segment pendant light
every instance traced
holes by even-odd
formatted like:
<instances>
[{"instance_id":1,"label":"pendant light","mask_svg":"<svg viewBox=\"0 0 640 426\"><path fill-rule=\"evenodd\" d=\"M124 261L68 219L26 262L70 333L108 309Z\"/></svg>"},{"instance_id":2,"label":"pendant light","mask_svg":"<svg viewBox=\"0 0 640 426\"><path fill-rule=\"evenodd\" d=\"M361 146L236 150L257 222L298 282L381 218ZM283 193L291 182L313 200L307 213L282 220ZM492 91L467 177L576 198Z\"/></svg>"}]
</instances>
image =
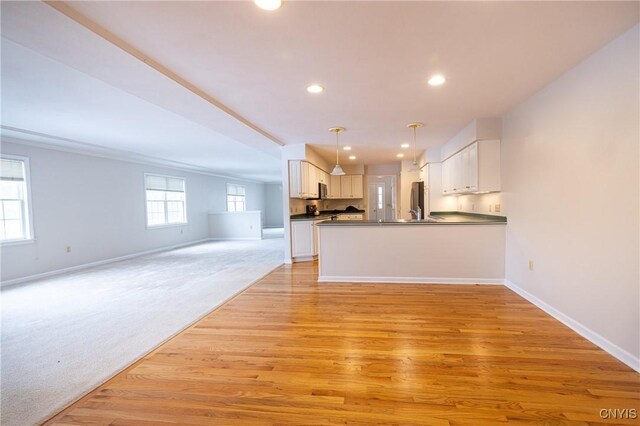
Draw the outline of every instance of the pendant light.
<instances>
[{"instance_id":1,"label":"pendant light","mask_svg":"<svg viewBox=\"0 0 640 426\"><path fill-rule=\"evenodd\" d=\"M419 122L415 122L413 123L407 124L407 127L413 129L413 154L414 154L411 168L408 170L411 172L420 172L420 168L417 161L416 137L416 129L424 126L424 124Z\"/></svg>"},{"instance_id":2,"label":"pendant light","mask_svg":"<svg viewBox=\"0 0 640 426\"><path fill-rule=\"evenodd\" d=\"M333 127L329 129L330 132L334 132L336 135L336 164L334 168L331 173L331 175L338 176L344 175L346 174L343 170L341 166L339 164L339 143L338 139L339 137L339 133L345 131L346 129L342 127Z\"/></svg>"}]
</instances>

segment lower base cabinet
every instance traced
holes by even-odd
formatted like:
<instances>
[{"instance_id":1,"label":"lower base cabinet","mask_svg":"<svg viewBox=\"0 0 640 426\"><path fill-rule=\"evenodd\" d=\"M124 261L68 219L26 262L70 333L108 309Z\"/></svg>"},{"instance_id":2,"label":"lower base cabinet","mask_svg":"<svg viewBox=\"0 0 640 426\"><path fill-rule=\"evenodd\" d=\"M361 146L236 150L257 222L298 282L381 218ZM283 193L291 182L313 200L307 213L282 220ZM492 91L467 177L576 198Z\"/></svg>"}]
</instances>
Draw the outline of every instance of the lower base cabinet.
<instances>
[{"instance_id":1,"label":"lower base cabinet","mask_svg":"<svg viewBox=\"0 0 640 426\"><path fill-rule=\"evenodd\" d=\"M300 258L313 257L316 245L314 231L314 221L310 220L291 221L292 256L294 258Z\"/></svg>"}]
</instances>

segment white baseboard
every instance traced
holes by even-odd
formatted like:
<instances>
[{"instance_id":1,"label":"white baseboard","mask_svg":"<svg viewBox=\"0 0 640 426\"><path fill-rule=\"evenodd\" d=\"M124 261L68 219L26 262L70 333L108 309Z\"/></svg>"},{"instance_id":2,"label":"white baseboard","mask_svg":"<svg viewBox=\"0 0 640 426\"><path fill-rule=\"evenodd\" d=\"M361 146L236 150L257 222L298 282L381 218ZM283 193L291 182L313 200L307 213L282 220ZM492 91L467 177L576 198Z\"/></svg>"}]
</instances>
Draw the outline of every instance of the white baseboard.
<instances>
[{"instance_id":1,"label":"white baseboard","mask_svg":"<svg viewBox=\"0 0 640 426\"><path fill-rule=\"evenodd\" d=\"M640 372L640 358L636 357L587 327L556 309L540 299L505 278L504 285L568 327L633 369Z\"/></svg>"},{"instance_id":2,"label":"white baseboard","mask_svg":"<svg viewBox=\"0 0 640 426\"><path fill-rule=\"evenodd\" d=\"M474 278L450 278L428 277L371 277L331 276L318 276L318 282L362 283L387 283L410 284L455 284L472 285L476 284L489 285L503 285L505 281L501 278L486 279Z\"/></svg>"},{"instance_id":3,"label":"white baseboard","mask_svg":"<svg viewBox=\"0 0 640 426\"><path fill-rule=\"evenodd\" d=\"M216 237L214 238L210 238L207 240L214 241L256 241L264 239L260 237Z\"/></svg>"},{"instance_id":4,"label":"white baseboard","mask_svg":"<svg viewBox=\"0 0 640 426\"><path fill-rule=\"evenodd\" d=\"M149 250L129 254L122 256L102 260L69 267L46 272L0 282L0 287L4 288L10 286L48 277L62 274L111 263L146 255L171 250L201 243L209 241L211 239L207 238L206 239L202 239Z\"/></svg>"}]
</instances>

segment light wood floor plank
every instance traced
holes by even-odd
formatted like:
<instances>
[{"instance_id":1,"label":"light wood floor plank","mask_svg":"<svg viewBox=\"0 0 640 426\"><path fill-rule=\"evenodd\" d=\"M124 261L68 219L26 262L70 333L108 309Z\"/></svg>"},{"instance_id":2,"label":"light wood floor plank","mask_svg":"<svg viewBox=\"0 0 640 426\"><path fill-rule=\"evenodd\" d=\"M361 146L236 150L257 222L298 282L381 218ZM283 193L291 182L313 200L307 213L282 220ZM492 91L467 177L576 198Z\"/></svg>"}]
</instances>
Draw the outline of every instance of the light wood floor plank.
<instances>
[{"instance_id":1,"label":"light wood floor plank","mask_svg":"<svg viewBox=\"0 0 640 426\"><path fill-rule=\"evenodd\" d=\"M317 264L283 266L50 420L47 424L66 425L103 424L124 425L167 424L220 425L334 424L517 425L550 424L574 425L601 424L638 424L638 420L602 420L598 414L601 408L634 408L640 412L640 375L503 286L486 286L317 283Z\"/></svg>"}]
</instances>

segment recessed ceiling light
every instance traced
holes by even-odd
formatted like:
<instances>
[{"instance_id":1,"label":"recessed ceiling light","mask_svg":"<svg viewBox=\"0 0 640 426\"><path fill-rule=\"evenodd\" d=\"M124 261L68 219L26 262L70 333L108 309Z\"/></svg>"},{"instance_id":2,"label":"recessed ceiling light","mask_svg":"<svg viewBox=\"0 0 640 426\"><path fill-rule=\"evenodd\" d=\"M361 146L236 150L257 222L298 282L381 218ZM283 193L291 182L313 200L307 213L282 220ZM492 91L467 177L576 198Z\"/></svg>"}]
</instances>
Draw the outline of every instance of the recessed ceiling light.
<instances>
[{"instance_id":1,"label":"recessed ceiling light","mask_svg":"<svg viewBox=\"0 0 640 426\"><path fill-rule=\"evenodd\" d=\"M345 146L344 145L343 150L348 151L350 151L352 148L349 146Z\"/></svg>"},{"instance_id":2,"label":"recessed ceiling light","mask_svg":"<svg viewBox=\"0 0 640 426\"><path fill-rule=\"evenodd\" d=\"M307 92L315 94L320 93L324 91L324 87L318 84L312 84L307 87Z\"/></svg>"},{"instance_id":3,"label":"recessed ceiling light","mask_svg":"<svg viewBox=\"0 0 640 426\"><path fill-rule=\"evenodd\" d=\"M428 84L432 86L438 86L443 84L446 80L444 76L438 74L433 76L428 80Z\"/></svg>"},{"instance_id":4,"label":"recessed ceiling light","mask_svg":"<svg viewBox=\"0 0 640 426\"><path fill-rule=\"evenodd\" d=\"M400 153L396 155L396 157L401 158L405 157L404 156L404 154Z\"/></svg>"},{"instance_id":5,"label":"recessed ceiling light","mask_svg":"<svg viewBox=\"0 0 640 426\"><path fill-rule=\"evenodd\" d=\"M355 160L356 158L356 156L354 155L352 155L350 156L349 157L350 160Z\"/></svg>"},{"instance_id":6,"label":"recessed ceiling light","mask_svg":"<svg viewBox=\"0 0 640 426\"><path fill-rule=\"evenodd\" d=\"M401 144L401 148L405 148L405 149L410 147L410 144L406 143L402 143L404 144Z\"/></svg>"},{"instance_id":7,"label":"recessed ceiling light","mask_svg":"<svg viewBox=\"0 0 640 426\"><path fill-rule=\"evenodd\" d=\"M254 2L260 9L271 11L279 9L282 5L282 0L254 0Z\"/></svg>"}]
</instances>

